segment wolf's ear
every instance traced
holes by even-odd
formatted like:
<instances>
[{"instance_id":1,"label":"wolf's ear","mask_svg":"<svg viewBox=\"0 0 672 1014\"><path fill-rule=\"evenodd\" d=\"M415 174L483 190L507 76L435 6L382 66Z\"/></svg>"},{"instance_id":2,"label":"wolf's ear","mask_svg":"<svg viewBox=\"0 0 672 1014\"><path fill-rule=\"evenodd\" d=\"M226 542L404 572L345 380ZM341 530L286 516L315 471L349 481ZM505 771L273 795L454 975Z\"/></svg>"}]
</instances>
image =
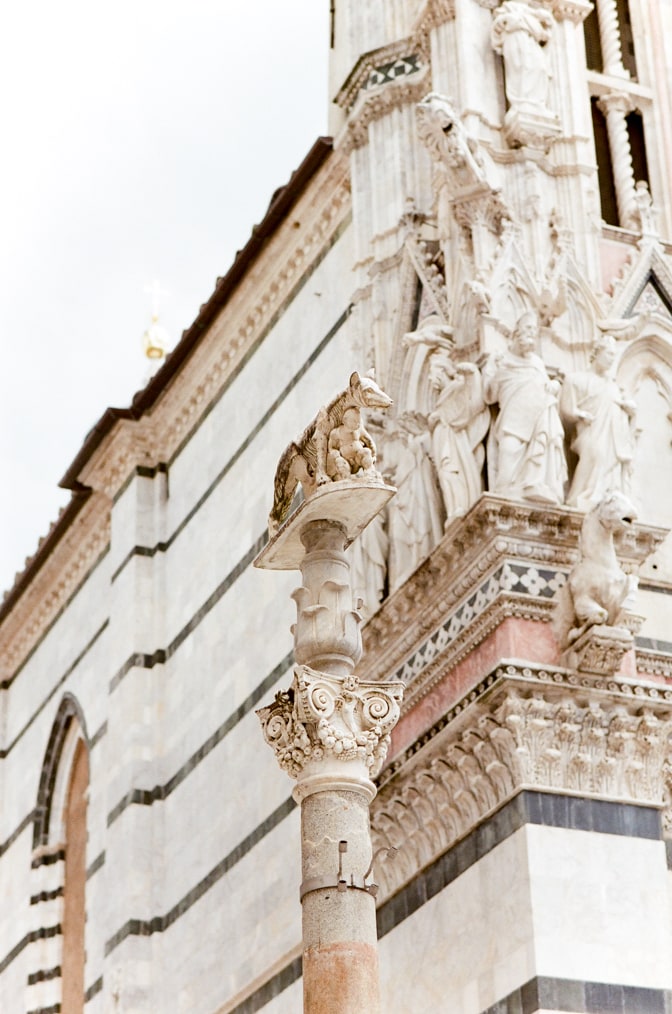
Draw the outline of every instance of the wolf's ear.
<instances>
[{"instance_id":1,"label":"wolf's ear","mask_svg":"<svg viewBox=\"0 0 672 1014\"><path fill-rule=\"evenodd\" d=\"M351 387L361 387L361 380L359 375L356 371L351 374L349 382Z\"/></svg>"}]
</instances>

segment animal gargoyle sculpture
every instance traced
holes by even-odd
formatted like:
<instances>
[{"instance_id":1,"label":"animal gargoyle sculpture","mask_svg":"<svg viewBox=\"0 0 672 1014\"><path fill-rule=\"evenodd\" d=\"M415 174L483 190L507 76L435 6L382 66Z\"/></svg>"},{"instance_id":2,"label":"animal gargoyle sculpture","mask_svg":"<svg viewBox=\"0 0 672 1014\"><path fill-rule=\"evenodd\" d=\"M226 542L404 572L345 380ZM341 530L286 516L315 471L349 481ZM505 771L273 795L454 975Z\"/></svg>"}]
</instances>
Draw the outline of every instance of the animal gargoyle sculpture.
<instances>
[{"instance_id":1,"label":"animal gargoyle sculpture","mask_svg":"<svg viewBox=\"0 0 672 1014\"><path fill-rule=\"evenodd\" d=\"M297 486L300 482L306 499L313 495L320 486L333 481L366 479L382 482L382 477L375 467L376 453L374 442L362 423L361 408L386 409L393 403L390 397L383 392L371 375L365 376L353 371L348 387L323 407L298 440L292 442L281 456L274 479L274 502L269 517L269 535L273 536L289 513Z\"/></svg>"},{"instance_id":2,"label":"animal gargoyle sculpture","mask_svg":"<svg viewBox=\"0 0 672 1014\"><path fill-rule=\"evenodd\" d=\"M614 535L628 529L637 516L635 508L625 495L617 491L608 491L596 505L585 514L579 541L579 556L558 596L553 626L555 634L562 648L570 646L591 627L597 625L617 626L624 611L631 607L637 584L637 578L624 572L618 561L614 546Z\"/></svg>"}]
</instances>

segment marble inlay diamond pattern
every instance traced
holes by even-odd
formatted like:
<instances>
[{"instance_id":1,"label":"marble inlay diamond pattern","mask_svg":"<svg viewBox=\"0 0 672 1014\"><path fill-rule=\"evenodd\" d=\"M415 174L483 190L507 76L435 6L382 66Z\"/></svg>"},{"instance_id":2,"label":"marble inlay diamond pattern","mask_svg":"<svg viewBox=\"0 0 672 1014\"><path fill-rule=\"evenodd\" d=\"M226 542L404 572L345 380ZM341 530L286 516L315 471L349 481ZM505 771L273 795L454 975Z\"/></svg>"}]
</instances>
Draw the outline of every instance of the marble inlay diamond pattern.
<instances>
[{"instance_id":1,"label":"marble inlay diamond pattern","mask_svg":"<svg viewBox=\"0 0 672 1014\"><path fill-rule=\"evenodd\" d=\"M395 678L404 681L407 686L453 642L470 622L492 604L501 592L511 592L534 596L544 599L552 599L566 580L566 575L562 572L527 564L520 564L507 561L483 582L451 615L395 672Z\"/></svg>"},{"instance_id":2,"label":"marble inlay diamond pattern","mask_svg":"<svg viewBox=\"0 0 672 1014\"><path fill-rule=\"evenodd\" d=\"M632 315L645 312L654 312L669 318L672 314L669 307L663 299L653 284L649 282L643 289L632 310Z\"/></svg>"},{"instance_id":3,"label":"marble inlay diamond pattern","mask_svg":"<svg viewBox=\"0 0 672 1014\"><path fill-rule=\"evenodd\" d=\"M369 89L395 80L398 78L412 74L420 70L419 54L413 54L372 69L363 89Z\"/></svg>"}]
</instances>

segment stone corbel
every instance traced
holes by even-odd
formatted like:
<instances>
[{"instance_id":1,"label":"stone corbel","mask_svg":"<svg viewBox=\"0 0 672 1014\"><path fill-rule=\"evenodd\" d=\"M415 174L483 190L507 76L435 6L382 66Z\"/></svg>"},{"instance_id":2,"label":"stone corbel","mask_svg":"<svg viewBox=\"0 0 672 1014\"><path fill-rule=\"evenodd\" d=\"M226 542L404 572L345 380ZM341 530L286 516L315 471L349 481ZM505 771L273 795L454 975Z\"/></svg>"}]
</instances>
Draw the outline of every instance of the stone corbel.
<instances>
[{"instance_id":1,"label":"stone corbel","mask_svg":"<svg viewBox=\"0 0 672 1014\"><path fill-rule=\"evenodd\" d=\"M580 672L585 672L605 676L611 676L620 671L625 655L635 647L634 635L623 626L596 625L584 632L564 654L563 659L568 666Z\"/></svg>"},{"instance_id":2,"label":"stone corbel","mask_svg":"<svg viewBox=\"0 0 672 1014\"><path fill-rule=\"evenodd\" d=\"M578 25L586 19L593 7L593 3L588 0L547 0L547 4L557 21L568 20Z\"/></svg>"}]
</instances>

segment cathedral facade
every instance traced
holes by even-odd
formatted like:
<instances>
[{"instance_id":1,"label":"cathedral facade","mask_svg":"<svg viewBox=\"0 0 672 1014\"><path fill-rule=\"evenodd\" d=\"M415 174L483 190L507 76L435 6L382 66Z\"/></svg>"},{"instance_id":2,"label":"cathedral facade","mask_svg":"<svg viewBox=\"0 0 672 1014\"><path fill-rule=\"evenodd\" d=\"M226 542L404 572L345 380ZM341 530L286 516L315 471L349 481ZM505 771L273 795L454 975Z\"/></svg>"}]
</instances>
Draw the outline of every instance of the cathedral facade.
<instances>
[{"instance_id":1,"label":"cathedral facade","mask_svg":"<svg viewBox=\"0 0 672 1014\"><path fill-rule=\"evenodd\" d=\"M106 410L62 478L72 500L0 605L0 1010L9 1014L298 1014L302 1009L300 814L289 779L266 744L256 713L289 687L295 662L290 629L302 607L295 575L252 567L267 545L276 469L288 445L357 373L388 395L329 437L333 479L375 467L396 492L348 549L353 602L364 640L357 678L403 683L404 698L370 806L381 1003L384 1014L533 1014L540 1011L651 1014L672 1010L672 191L672 8L656 0L335 0L330 24L331 137L317 140L166 362L127 408Z\"/></svg>"}]
</instances>

